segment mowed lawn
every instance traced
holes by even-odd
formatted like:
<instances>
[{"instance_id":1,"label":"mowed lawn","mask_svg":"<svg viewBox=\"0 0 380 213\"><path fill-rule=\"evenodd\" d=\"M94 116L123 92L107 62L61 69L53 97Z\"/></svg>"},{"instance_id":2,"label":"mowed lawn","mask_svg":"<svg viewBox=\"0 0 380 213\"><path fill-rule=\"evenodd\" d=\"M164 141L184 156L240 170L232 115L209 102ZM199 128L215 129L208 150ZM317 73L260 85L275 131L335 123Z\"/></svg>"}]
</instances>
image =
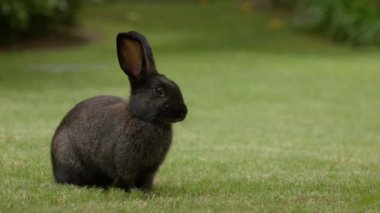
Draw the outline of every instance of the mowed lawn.
<instances>
[{"instance_id":1,"label":"mowed lawn","mask_svg":"<svg viewBox=\"0 0 380 213\"><path fill-rule=\"evenodd\" d=\"M122 3L86 5L80 16L80 24L92 42L75 46L0 52L0 212L132 212L137 211L170 212L196 212L200 211L223 212L380 212L380 49L354 49L330 43L322 38L295 31L285 14L260 12L242 7L237 3L133 3ZM117 64L114 39L118 31L138 30L146 35L152 44L158 70L179 84L189 109L188 117L184 122L176 124L173 145L155 180L155 190L148 195L134 189L130 194L118 189L104 190L55 184L52 177L50 154L50 141L56 127L66 112L79 101L91 96L107 94L129 97L129 81Z\"/></svg>"}]
</instances>

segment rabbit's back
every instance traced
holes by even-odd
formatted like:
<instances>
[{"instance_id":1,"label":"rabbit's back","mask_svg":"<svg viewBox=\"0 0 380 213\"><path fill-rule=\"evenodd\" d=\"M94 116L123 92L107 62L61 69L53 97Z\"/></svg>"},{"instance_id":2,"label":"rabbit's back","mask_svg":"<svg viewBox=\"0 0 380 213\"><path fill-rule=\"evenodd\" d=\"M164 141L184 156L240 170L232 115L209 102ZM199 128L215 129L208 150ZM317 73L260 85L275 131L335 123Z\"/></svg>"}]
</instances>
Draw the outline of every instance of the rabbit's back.
<instances>
[{"instance_id":1,"label":"rabbit's back","mask_svg":"<svg viewBox=\"0 0 380 213\"><path fill-rule=\"evenodd\" d=\"M107 186L112 184L119 179L132 179L131 182L138 177L140 172L153 168L157 169L164 159L167 152L170 146L172 136L171 125L158 125L138 119L131 115L128 108L128 102L121 98L113 96L97 96L81 102L68 112L58 127L53 138L52 149L53 169L57 181L72 183L80 185L94 185Z\"/></svg>"}]
</instances>

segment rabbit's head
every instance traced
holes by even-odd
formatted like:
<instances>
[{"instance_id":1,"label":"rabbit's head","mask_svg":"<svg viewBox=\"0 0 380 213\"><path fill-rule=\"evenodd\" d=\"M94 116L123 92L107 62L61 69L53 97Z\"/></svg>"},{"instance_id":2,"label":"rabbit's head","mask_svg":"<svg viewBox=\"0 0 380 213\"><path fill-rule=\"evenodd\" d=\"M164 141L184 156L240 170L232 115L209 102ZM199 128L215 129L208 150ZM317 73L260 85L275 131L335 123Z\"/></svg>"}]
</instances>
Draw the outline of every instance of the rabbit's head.
<instances>
[{"instance_id":1,"label":"rabbit's head","mask_svg":"<svg viewBox=\"0 0 380 213\"><path fill-rule=\"evenodd\" d=\"M119 63L123 71L128 75L131 87L131 95L129 101L130 112L135 116L143 120L152 122L171 123L183 120L186 116L187 112L187 108L185 104L179 87L172 81L157 72L153 56L152 50L146 38L142 35L132 31L127 33L119 33L117 36L117 50Z\"/></svg>"}]
</instances>

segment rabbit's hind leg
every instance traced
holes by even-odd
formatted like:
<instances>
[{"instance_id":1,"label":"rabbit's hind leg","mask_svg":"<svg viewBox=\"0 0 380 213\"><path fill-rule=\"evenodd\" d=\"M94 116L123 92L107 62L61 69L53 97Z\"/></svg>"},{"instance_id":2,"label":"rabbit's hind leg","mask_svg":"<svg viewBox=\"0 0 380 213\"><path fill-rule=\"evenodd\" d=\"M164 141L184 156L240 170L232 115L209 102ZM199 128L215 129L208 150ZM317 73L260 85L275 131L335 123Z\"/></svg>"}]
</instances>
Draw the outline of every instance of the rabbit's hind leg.
<instances>
[{"instance_id":1,"label":"rabbit's hind leg","mask_svg":"<svg viewBox=\"0 0 380 213\"><path fill-rule=\"evenodd\" d=\"M71 184L81 186L87 186L91 187L93 186L103 188L105 189L108 188L111 182L110 178L98 172L88 171L78 163L79 164L75 164L67 162L64 163L55 161L54 164L54 171L53 169L55 179L57 183L66 184Z\"/></svg>"},{"instance_id":2,"label":"rabbit's hind leg","mask_svg":"<svg viewBox=\"0 0 380 213\"><path fill-rule=\"evenodd\" d=\"M65 163L55 161L53 170L55 179L57 183L60 183L65 184L63 183L78 185L82 186L87 184L89 182L89 178L88 175L86 175L84 171L81 171L80 167L77 163L76 166L69 162L65 162Z\"/></svg>"}]
</instances>

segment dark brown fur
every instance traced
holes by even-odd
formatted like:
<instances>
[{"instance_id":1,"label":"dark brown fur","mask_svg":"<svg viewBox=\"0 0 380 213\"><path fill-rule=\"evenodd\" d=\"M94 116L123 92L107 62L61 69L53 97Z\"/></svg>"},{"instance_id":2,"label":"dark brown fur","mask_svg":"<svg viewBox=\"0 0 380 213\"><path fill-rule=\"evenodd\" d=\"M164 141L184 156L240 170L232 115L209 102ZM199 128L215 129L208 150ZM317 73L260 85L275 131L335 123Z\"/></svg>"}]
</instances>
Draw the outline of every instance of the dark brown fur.
<instances>
[{"instance_id":1,"label":"dark brown fur","mask_svg":"<svg viewBox=\"0 0 380 213\"><path fill-rule=\"evenodd\" d=\"M140 65L141 71L130 72L129 67L121 66L130 79L132 87L131 103L121 98L112 96L98 96L82 101L67 113L58 127L52 141L52 157L54 177L58 183L67 183L81 186L118 187L128 190L134 187L148 190L152 188L154 175L162 163L170 147L172 139L172 130L171 123L185 119L187 110L178 87L172 82L156 72L154 67L148 68ZM143 51L151 51L150 46L142 35L134 32L119 34L127 42L136 41L144 47L149 48L136 51L136 55ZM151 88L157 85L165 89L165 97L155 96ZM142 59L128 61L128 63L140 63L144 60L151 60L150 65L154 64L152 53L150 52L150 58L142 57ZM129 45L133 49L126 52L131 52L136 45ZM141 64L134 64L135 68Z\"/></svg>"}]
</instances>

